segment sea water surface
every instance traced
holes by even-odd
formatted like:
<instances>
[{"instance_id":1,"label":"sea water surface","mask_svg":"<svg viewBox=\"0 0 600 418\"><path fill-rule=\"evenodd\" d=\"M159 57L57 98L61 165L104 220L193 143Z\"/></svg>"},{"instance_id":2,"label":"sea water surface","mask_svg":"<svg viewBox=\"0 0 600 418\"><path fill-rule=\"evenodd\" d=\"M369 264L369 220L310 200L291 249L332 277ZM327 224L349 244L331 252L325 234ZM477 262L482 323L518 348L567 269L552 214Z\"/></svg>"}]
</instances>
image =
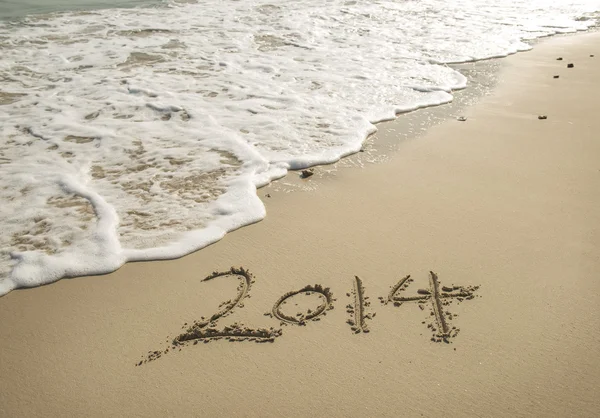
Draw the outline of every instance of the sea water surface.
<instances>
[{"instance_id":1,"label":"sea water surface","mask_svg":"<svg viewBox=\"0 0 600 418\"><path fill-rule=\"evenodd\" d=\"M519 0L496 2L485 0L375 0L371 1L325 0L211 0L180 2L144 2L144 8L102 8L107 5L129 6L137 0L114 3L88 0L58 1L39 9L43 1L28 0L3 4L0 29L0 295L18 287L38 286L66 277L111 272L127 261L174 258L190 253L222 238L227 232L265 217L265 210L255 189L297 168L332 162L359 150L365 137L376 129L372 123L393 118L399 112L452 101L452 90L466 87L465 77L445 64L495 57L531 49L525 41L552 34L583 30L596 23L599 0ZM38 5L30 10L40 14L25 16L29 4ZM64 12L63 4L77 10Z\"/></svg>"},{"instance_id":2,"label":"sea water surface","mask_svg":"<svg viewBox=\"0 0 600 418\"><path fill-rule=\"evenodd\" d=\"M162 0L0 0L0 19L8 20L22 17L27 15L49 13L63 11L90 10L108 8L125 8L139 6L149 6L162 3Z\"/></svg>"}]
</instances>

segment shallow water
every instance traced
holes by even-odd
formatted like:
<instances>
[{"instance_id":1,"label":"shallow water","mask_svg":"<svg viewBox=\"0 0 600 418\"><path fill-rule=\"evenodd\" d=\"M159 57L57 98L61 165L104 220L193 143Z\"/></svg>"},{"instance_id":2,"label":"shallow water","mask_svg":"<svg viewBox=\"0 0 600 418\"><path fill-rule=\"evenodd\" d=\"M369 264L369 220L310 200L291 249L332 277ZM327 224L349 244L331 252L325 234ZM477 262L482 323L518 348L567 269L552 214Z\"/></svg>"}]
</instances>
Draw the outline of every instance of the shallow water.
<instances>
[{"instance_id":1,"label":"shallow water","mask_svg":"<svg viewBox=\"0 0 600 418\"><path fill-rule=\"evenodd\" d=\"M452 101L452 90L466 87L466 77L444 64L500 56L531 48L523 41L555 33L582 30L593 24L598 1L514 1L495 6L486 1L314 1L206 1L199 3L164 3L156 7L135 9L107 9L36 16L0 24L0 221L3 231L0 242L0 295L16 287L40 285L64 277L112 271L127 261L179 257L221 238L227 231L264 218L265 211L255 189L292 169L332 162L359 149L377 121L393 118L396 113Z\"/></svg>"},{"instance_id":2,"label":"shallow water","mask_svg":"<svg viewBox=\"0 0 600 418\"><path fill-rule=\"evenodd\" d=\"M162 0L2 0L0 3L0 20L3 19L9 20L35 14L44 14L53 12L83 10L89 10L111 8L128 8L140 6L147 6L160 4Z\"/></svg>"}]
</instances>

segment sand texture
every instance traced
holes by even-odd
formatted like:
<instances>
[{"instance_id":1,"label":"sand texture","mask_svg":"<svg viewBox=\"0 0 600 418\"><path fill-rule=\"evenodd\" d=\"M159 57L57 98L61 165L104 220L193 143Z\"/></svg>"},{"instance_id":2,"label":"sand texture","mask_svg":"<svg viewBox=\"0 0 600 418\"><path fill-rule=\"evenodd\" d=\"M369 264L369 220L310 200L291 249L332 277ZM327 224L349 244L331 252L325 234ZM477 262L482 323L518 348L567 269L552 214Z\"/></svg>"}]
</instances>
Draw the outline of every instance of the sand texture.
<instances>
[{"instance_id":1,"label":"sand texture","mask_svg":"<svg viewBox=\"0 0 600 418\"><path fill-rule=\"evenodd\" d=\"M14 291L0 299L0 417L541 417L596 417L600 408L600 38L599 32L544 39L533 51L503 59L496 88L475 103L418 136L398 141L407 119L383 124L373 141L397 142L396 150L378 163L369 163L370 154L362 152L335 166L316 167L312 176L302 179L295 173L259 191L267 207L267 219L227 235L221 242L179 260L128 264L112 275L65 280L39 288Z\"/></svg>"}]
</instances>

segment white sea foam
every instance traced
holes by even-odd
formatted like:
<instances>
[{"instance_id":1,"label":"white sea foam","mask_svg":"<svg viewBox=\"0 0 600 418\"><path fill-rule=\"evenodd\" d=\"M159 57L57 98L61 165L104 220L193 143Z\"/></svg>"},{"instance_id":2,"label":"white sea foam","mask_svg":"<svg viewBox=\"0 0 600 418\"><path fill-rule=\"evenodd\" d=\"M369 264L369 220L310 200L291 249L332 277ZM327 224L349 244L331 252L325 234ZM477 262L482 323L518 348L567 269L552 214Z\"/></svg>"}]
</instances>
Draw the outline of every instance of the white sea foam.
<instances>
[{"instance_id":1,"label":"white sea foam","mask_svg":"<svg viewBox=\"0 0 600 418\"><path fill-rule=\"evenodd\" d=\"M256 188L286 174L287 170L335 161L360 149L363 139L375 129L372 123L395 117L395 113L451 101L451 90L466 87L466 78L443 63L498 57L530 48L522 41L555 33L586 29L591 23L599 1L574 0L490 2L486 0L352 1L299 0L294 2L205 0L195 4L168 4L161 8L106 10L32 17L23 21L0 23L0 218L0 295L15 288L42 285L64 277L111 272L128 261L179 257L221 239L226 232L265 217L265 209L256 195Z\"/></svg>"}]
</instances>

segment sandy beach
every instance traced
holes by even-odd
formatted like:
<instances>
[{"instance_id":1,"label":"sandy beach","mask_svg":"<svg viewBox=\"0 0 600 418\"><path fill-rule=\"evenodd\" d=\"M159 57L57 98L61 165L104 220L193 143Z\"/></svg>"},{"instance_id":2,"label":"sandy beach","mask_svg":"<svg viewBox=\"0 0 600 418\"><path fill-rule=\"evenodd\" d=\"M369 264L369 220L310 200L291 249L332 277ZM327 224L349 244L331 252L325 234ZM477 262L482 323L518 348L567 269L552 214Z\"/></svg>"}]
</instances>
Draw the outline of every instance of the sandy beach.
<instances>
[{"instance_id":1,"label":"sandy beach","mask_svg":"<svg viewBox=\"0 0 600 418\"><path fill-rule=\"evenodd\" d=\"M420 135L405 134L422 122L424 113L410 116L416 125L411 128L404 118L378 125L380 131L368 142L396 143L395 150L376 163L369 163L370 153L360 153L334 166L316 167L314 176L301 180L296 172L258 191L267 208L267 219L227 235L222 241L179 260L128 264L111 275L61 280L48 286L11 292L0 300L0 417L376 417L594 417L600 405L600 191L600 32L546 38L530 51L501 59L497 85L485 96ZM171 345L171 341L198 319L209 318L240 292L251 296L216 324L218 329L237 322L249 327L283 330L271 343L217 341ZM324 313L300 326L268 316L281 296L309 285L328 287L333 295L329 302L319 292L289 297L276 311L291 317L325 306ZM227 271L232 266L243 267L254 275L250 289L231 276L202 282L210 273ZM160 359L143 363L151 351L162 351ZM408 274L414 281L392 290ZM446 327L450 338L436 337ZM439 278L439 286L431 279L430 270ZM357 292L355 275L363 281Z\"/></svg>"}]
</instances>

